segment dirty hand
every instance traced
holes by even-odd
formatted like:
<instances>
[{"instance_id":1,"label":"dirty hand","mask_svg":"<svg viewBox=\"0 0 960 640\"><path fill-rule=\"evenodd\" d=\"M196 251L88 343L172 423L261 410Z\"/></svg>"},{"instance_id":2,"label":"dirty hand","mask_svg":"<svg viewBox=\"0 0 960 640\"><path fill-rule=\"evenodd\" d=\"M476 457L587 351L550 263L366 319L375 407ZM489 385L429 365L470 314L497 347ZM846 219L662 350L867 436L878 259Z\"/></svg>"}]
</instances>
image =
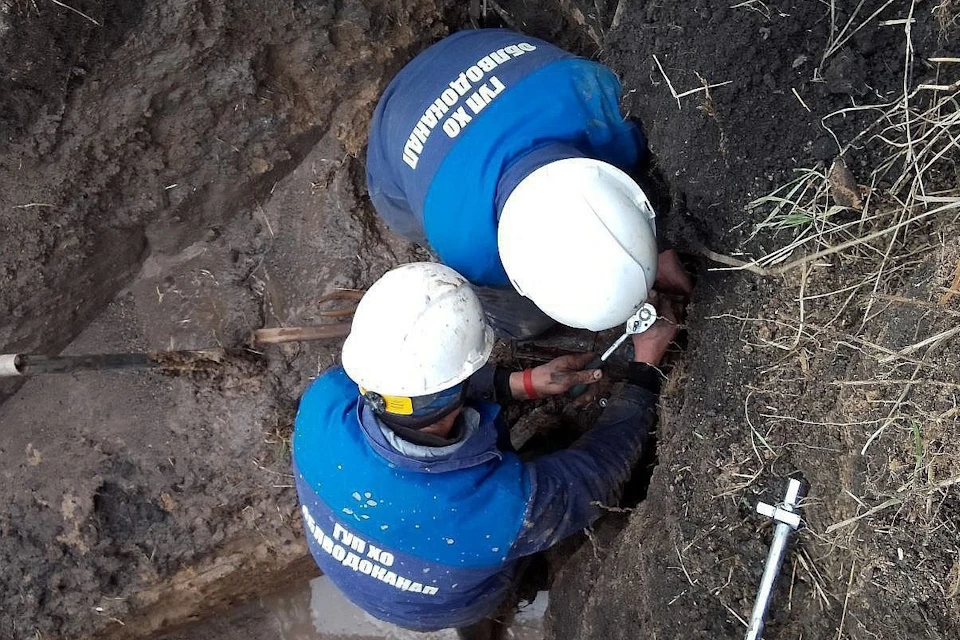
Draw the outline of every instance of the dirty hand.
<instances>
[{"instance_id":1,"label":"dirty hand","mask_svg":"<svg viewBox=\"0 0 960 640\"><path fill-rule=\"evenodd\" d=\"M559 357L531 370L531 384L536 397L562 394L578 384L594 384L602 377L602 372L598 369L583 369L595 356L591 353L586 353ZM523 372L513 372L510 377L510 386L512 395L516 399L529 399L523 383Z\"/></svg>"},{"instance_id":2,"label":"dirty hand","mask_svg":"<svg viewBox=\"0 0 960 640\"><path fill-rule=\"evenodd\" d=\"M663 293L677 295L685 300L689 300L693 289L692 281L682 265L677 254L674 250L668 250L660 253L658 259L657 274L654 287Z\"/></svg>"},{"instance_id":3,"label":"dirty hand","mask_svg":"<svg viewBox=\"0 0 960 640\"><path fill-rule=\"evenodd\" d=\"M657 295L655 291L648 301L657 308L658 318L654 324L644 332L632 336L635 353L634 362L643 362L654 366L658 365L678 333L680 328L679 320L683 312L683 305L662 295Z\"/></svg>"}]
</instances>

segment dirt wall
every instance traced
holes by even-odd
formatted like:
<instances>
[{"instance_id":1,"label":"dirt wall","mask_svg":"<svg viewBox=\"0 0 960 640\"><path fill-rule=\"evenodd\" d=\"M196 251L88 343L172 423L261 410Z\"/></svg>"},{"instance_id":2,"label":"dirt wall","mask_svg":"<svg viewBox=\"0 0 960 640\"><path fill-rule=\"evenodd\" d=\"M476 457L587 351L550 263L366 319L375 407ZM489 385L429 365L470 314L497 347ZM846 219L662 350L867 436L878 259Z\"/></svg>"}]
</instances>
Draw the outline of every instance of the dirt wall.
<instances>
[{"instance_id":1,"label":"dirt wall","mask_svg":"<svg viewBox=\"0 0 960 640\"><path fill-rule=\"evenodd\" d=\"M86 18L50 3L4 3L0 56L4 92L0 119L6 144L0 156L0 310L0 351L87 353L212 347L245 348L251 329L321 322L319 298L336 287L365 287L394 263L414 259L413 249L384 234L365 200L358 156L376 97L402 61L446 32L446 8L433 3L170 2L148 3L71 2ZM336 360L335 342L242 353L216 375L114 372L65 375L30 380L0 408L0 463L4 508L0 517L0 636L7 638L62 637L137 637L201 615L314 571L300 534L289 467L289 437L296 401L309 378Z\"/></svg>"},{"instance_id":2,"label":"dirt wall","mask_svg":"<svg viewBox=\"0 0 960 640\"><path fill-rule=\"evenodd\" d=\"M0 223L6 232L0 295L0 346L6 351L60 350L133 277L148 254L176 254L207 233L217 233L265 197L280 178L298 164L317 141L334 126L352 154L358 153L375 95L410 50L434 36L441 23L433 3L166 2L153 4L89 1L76 5L89 19L50 3L13 3L7 11L8 26L0 40L5 96L0 124L7 148L0 158Z\"/></svg>"}]
</instances>

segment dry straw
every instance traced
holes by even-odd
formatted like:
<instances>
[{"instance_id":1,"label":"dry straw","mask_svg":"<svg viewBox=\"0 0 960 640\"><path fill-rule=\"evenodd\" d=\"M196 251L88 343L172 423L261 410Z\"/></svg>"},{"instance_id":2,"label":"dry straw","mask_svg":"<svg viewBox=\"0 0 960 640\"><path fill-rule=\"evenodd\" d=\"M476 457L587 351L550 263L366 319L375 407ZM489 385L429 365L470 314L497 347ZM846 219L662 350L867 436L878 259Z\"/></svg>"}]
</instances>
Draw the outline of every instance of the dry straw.
<instances>
[{"instance_id":1,"label":"dry straw","mask_svg":"<svg viewBox=\"0 0 960 640\"><path fill-rule=\"evenodd\" d=\"M807 554L797 558L819 593L851 593L862 577L853 569L870 563L870 537L907 535L897 523L909 517L912 529L933 537L939 531L955 531L958 525L939 513L955 503L960 479L960 311L955 304L960 291L960 58L949 55L917 60L911 34L918 20L917 3L860 2L840 20L833 1L828 3L829 37L814 76L864 28L902 29L904 36L900 88L890 101L842 108L823 117L820 124L836 141L838 163L796 169L785 183L746 205L755 220L750 246L762 246L746 261L698 247L706 257L724 265L716 270L742 270L783 283L785 304L761 318L729 313L721 317L741 323L745 349L767 351L771 361L754 381L744 403L744 435L725 460L717 460L721 474L717 495L738 500L780 460L802 465L815 452L854 470L839 479L843 486L822 488L823 494L840 496L828 509L810 509L816 520L806 533L817 546L819 563L829 558L841 568L822 576ZM942 29L958 22L960 2L945 0L934 10ZM845 158L876 160L854 180L841 161ZM842 140L839 122L865 121L859 132ZM805 388L810 381L818 382L816 403ZM803 416L789 416L792 406L808 407ZM939 263L937 278L919 275ZM760 3L741 3L738 7L761 11ZM806 431L782 429L784 424L803 425ZM823 392L822 376L835 376ZM825 364L839 362L845 367L828 369Z\"/></svg>"}]
</instances>

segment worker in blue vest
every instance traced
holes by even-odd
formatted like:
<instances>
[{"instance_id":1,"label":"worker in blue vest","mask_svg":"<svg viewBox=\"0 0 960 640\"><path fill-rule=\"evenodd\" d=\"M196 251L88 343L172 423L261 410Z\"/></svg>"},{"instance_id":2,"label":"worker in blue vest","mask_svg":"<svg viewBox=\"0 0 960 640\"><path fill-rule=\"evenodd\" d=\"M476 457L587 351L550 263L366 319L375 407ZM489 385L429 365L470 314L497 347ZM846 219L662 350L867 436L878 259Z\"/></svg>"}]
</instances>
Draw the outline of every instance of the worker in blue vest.
<instances>
[{"instance_id":1,"label":"worker in blue vest","mask_svg":"<svg viewBox=\"0 0 960 640\"><path fill-rule=\"evenodd\" d=\"M350 600L377 618L417 631L468 627L495 613L511 587L519 559L544 550L590 525L602 513L602 506L615 504L654 422L660 375L656 368L677 331L677 312L665 297L656 301L661 318L645 333L632 337L635 354L626 384L609 401L594 427L570 448L523 463L512 450L500 404L563 393L576 384L597 382L600 370L581 370L591 355L566 356L521 372L512 372L487 364L494 340L478 298L462 275L438 263L413 263L391 270L375 283L360 302L342 352L342 366L325 371L304 393L296 419L293 446L294 473L308 545L319 567Z\"/></svg>"},{"instance_id":2,"label":"worker in blue vest","mask_svg":"<svg viewBox=\"0 0 960 640\"><path fill-rule=\"evenodd\" d=\"M490 321L501 337L520 339L538 335L557 321L568 326L598 331L622 324L645 300L657 276L658 259L654 212L642 189L627 175L645 151L645 141L634 123L624 119L619 112L621 85L611 69L575 56L546 42L501 28L457 32L422 52L399 72L382 95L372 119L367 156L367 185L375 209L394 231L410 240L430 246L442 262L458 271L476 286ZM676 255L669 251L660 258L660 277L685 282Z\"/></svg>"}]
</instances>

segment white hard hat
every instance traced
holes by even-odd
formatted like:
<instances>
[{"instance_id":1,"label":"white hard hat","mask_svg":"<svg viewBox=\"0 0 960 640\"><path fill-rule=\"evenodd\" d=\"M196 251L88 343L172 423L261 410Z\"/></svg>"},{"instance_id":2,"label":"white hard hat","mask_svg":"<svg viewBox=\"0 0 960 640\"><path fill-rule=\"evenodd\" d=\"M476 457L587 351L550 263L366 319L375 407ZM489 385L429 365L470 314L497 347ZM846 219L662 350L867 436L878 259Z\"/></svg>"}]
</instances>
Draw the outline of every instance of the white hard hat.
<instances>
[{"instance_id":1,"label":"white hard hat","mask_svg":"<svg viewBox=\"0 0 960 640\"><path fill-rule=\"evenodd\" d=\"M506 273L519 293L530 299L547 315L567 326L599 331L621 324L646 300L656 278L657 252L654 211L642 190L626 173L607 163L586 158L570 158L549 163L537 169L519 182L504 204L498 226L499 254Z\"/></svg>"},{"instance_id":2,"label":"white hard hat","mask_svg":"<svg viewBox=\"0 0 960 640\"><path fill-rule=\"evenodd\" d=\"M356 309L350 333L342 348L342 364L348 376L362 388L382 395L416 397L436 393L450 388L466 379L486 363L493 346L493 333L487 323L479 300L463 276L448 267L433 263L410 263L389 271L370 287Z\"/></svg>"}]
</instances>

